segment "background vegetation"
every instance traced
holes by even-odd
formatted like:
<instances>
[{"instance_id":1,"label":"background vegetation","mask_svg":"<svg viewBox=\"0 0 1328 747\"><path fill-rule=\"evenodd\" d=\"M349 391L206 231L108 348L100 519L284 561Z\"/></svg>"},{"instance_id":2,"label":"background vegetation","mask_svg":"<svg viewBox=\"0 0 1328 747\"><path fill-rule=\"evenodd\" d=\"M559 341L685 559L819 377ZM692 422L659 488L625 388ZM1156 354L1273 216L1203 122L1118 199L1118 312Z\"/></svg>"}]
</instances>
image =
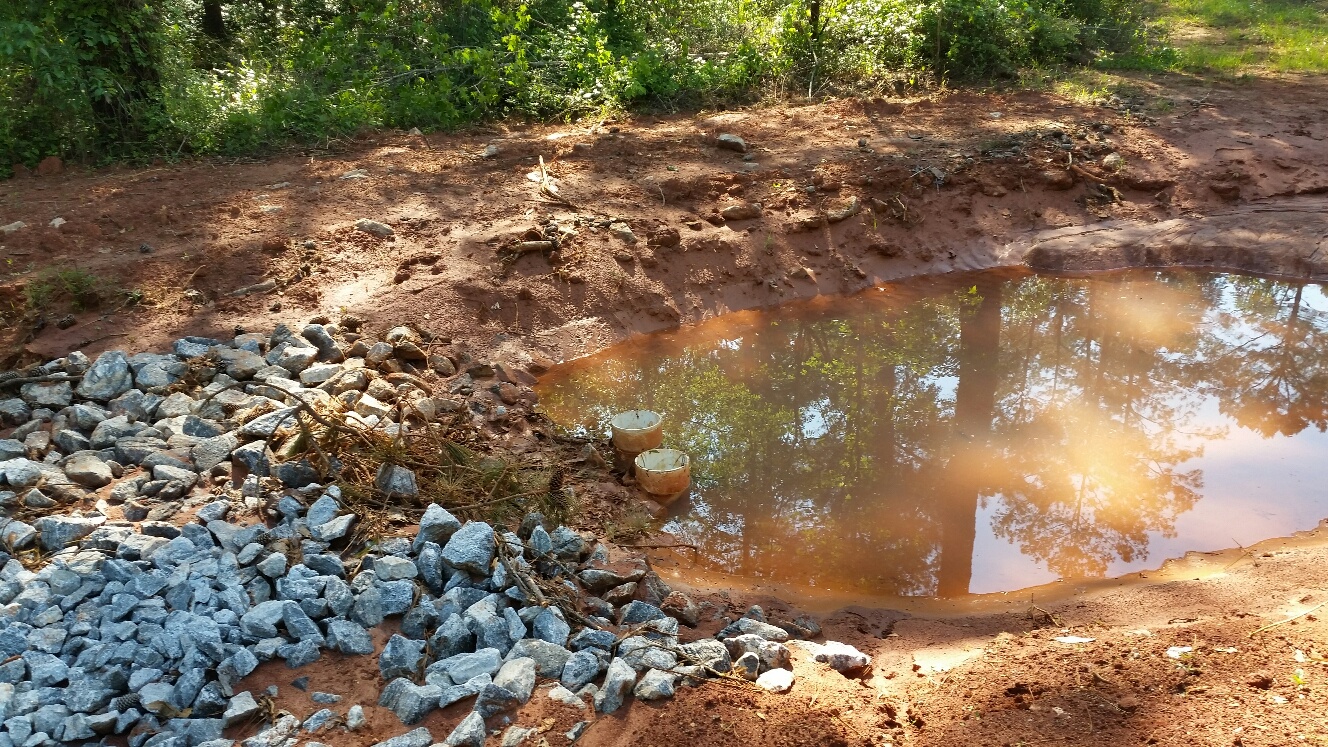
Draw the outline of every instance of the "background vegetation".
<instances>
[{"instance_id":1,"label":"background vegetation","mask_svg":"<svg viewBox=\"0 0 1328 747\"><path fill-rule=\"evenodd\" d=\"M1161 18L1173 48L1156 61L1173 68L1191 72L1211 72L1243 74L1258 70L1281 72L1328 72L1328 2L1320 0L1172 0L1165 7Z\"/></svg>"},{"instance_id":2,"label":"background vegetation","mask_svg":"<svg viewBox=\"0 0 1328 747\"><path fill-rule=\"evenodd\" d=\"M633 106L670 107L708 105L773 96L864 92L927 80L1012 77L1020 68L1089 62L1101 49L1122 53L1140 47L1144 28L1129 0L515 0L13 0L0 4L0 164L34 163L47 154L100 160L204 153L243 154L290 142L320 143L371 127L439 129L495 117L576 118Z\"/></svg>"}]
</instances>

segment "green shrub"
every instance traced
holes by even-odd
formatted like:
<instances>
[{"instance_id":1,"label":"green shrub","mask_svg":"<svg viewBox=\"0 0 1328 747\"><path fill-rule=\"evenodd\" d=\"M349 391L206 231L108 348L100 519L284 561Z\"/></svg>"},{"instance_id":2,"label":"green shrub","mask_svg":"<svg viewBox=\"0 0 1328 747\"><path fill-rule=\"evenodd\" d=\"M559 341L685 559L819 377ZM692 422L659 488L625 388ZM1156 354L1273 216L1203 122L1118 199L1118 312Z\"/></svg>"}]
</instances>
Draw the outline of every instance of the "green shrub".
<instances>
[{"instance_id":1,"label":"green shrub","mask_svg":"<svg viewBox=\"0 0 1328 747\"><path fill-rule=\"evenodd\" d=\"M508 0L240 0L18 0L0 8L0 164L34 163L46 154L97 159L254 152L292 142L322 142L370 127L445 129L494 117L571 119L638 106L706 105L779 93L853 92L903 77L976 78L1009 75L1024 66L1086 61L1099 48L1123 53L1139 48L1136 12L1123 0ZM208 8L220 9L224 30L204 24Z\"/></svg>"}]
</instances>

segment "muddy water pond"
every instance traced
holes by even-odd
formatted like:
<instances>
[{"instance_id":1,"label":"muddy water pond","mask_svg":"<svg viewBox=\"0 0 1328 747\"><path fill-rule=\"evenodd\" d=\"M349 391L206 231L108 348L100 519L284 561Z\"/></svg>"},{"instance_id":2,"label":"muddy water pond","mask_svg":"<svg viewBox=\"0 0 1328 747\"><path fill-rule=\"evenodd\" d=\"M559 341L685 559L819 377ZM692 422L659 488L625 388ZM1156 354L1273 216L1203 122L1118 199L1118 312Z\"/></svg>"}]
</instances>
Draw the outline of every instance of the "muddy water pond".
<instances>
[{"instance_id":1,"label":"muddy water pond","mask_svg":"<svg viewBox=\"0 0 1328 747\"><path fill-rule=\"evenodd\" d=\"M555 422L603 435L613 413L642 406L664 415L666 444L692 457L693 488L669 506L664 528L696 546L700 567L781 585L874 596L954 596L1013 590L1062 579L1102 578L1155 567L1186 552L1232 548L1310 528L1328 516L1328 301L1323 287L1237 275L1149 271L1076 278L983 273L885 286L851 297L724 315L696 327L645 337L554 369L540 383L543 407Z\"/></svg>"}]
</instances>

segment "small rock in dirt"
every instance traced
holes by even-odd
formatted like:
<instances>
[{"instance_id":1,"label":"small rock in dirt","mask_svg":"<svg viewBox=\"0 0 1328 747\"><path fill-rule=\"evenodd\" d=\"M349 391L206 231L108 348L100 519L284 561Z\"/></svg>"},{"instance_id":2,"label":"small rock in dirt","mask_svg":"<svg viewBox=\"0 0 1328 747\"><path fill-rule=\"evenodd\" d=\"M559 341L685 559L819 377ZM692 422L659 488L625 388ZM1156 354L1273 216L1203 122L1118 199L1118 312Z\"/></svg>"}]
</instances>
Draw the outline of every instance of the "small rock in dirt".
<instances>
[{"instance_id":1,"label":"small rock in dirt","mask_svg":"<svg viewBox=\"0 0 1328 747\"><path fill-rule=\"evenodd\" d=\"M856 215L860 212L861 204L858 197L854 194L846 204L841 207L827 211L826 216L827 222L834 223L840 222Z\"/></svg>"},{"instance_id":2,"label":"small rock in dirt","mask_svg":"<svg viewBox=\"0 0 1328 747\"><path fill-rule=\"evenodd\" d=\"M1246 684L1251 687L1262 690L1268 690L1274 685L1274 678L1267 672L1260 671L1249 676L1246 681Z\"/></svg>"},{"instance_id":3,"label":"small rock in dirt","mask_svg":"<svg viewBox=\"0 0 1328 747\"><path fill-rule=\"evenodd\" d=\"M523 657L506 661L494 677L493 684L510 692L522 703L529 700L534 688L536 680L536 664L533 658Z\"/></svg>"},{"instance_id":4,"label":"small rock in dirt","mask_svg":"<svg viewBox=\"0 0 1328 747\"><path fill-rule=\"evenodd\" d=\"M794 675L792 671L783 668L769 670L756 678L756 685L773 693L784 693L790 690L794 681Z\"/></svg>"},{"instance_id":5,"label":"small rock in dirt","mask_svg":"<svg viewBox=\"0 0 1328 747\"><path fill-rule=\"evenodd\" d=\"M586 706L585 702L571 690L560 684L549 690L548 697L553 701L569 707L585 710Z\"/></svg>"},{"instance_id":6,"label":"small rock in dirt","mask_svg":"<svg viewBox=\"0 0 1328 747\"><path fill-rule=\"evenodd\" d=\"M25 384L19 389L21 398L33 408L48 408L56 410L69 406L72 401L72 387L68 381L53 381L49 382L37 382Z\"/></svg>"},{"instance_id":7,"label":"small rock in dirt","mask_svg":"<svg viewBox=\"0 0 1328 747\"><path fill-rule=\"evenodd\" d=\"M390 498L394 496L411 498L418 494L418 488L414 471L404 467L384 463L380 466L375 479L375 486Z\"/></svg>"},{"instance_id":8,"label":"small rock in dirt","mask_svg":"<svg viewBox=\"0 0 1328 747\"><path fill-rule=\"evenodd\" d=\"M1058 191L1064 191L1073 188L1075 181L1073 173L1066 170L1047 169L1041 172L1041 178L1048 189Z\"/></svg>"},{"instance_id":9,"label":"small rock in dirt","mask_svg":"<svg viewBox=\"0 0 1328 747\"><path fill-rule=\"evenodd\" d=\"M682 645L682 650L688 659L722 673L730 670L732 666L732 659L726 646L719 641L712 639L704 639Z\"/></svg>"},{"instance_id":10,"label":"small rock in dirt","mask_svg":"<svg viewBox=\"0 0 1328 747\"><path fill-rule=\"evenodd\" d=\"M246 722L258 714L260 707L249 690L239 693L232 697L222 717L223 723L227 727Z\"/></svg>"},{"instance_id":11,"label":"small rock in dirt","mask_svg":"<svg viewBox=\"0 0 1328 747\"><path fill-rule=\"evenodd\" d=\"M472 711L455 728L442 743L443 747L483 747L487 733L483 717L478 712Z\"/></svg>"},{"instance_id":12,"label":"small rock in dirt","mask_svg":"<svg viewBox=\"0 0 1328 747\"><path fill-rule=\"evenodd\" d=\"M279 553L273 553L257 564L256 568L261 574L270 578L277 578L281 576L286 572L287 562L286 556Z\"/></svg>"},{"instance_id":13,"label":"small rock in dirt","mask_svg":"<svg viewBox=\"0 0 1328 747\"><path fill-rule=\"evenodd\" d=\"M745 634L740 636L725 639L724 644L733 658L738 658L749 652L756 653L760 661L760 667L762 671L775 668L788 667L791 659L791 652L783 643L768 641L758 636L750 634Z\"/></svg>"},{"instance_id":14,"label":"small rock in dirt","mask_svg":"<svg viewBox=\"0 0 1328 747\"><path fill-rule=\"evenodd\" d=\"M380 672L384 680L392 680L399 677L414 677L419 671L419 667L424 655L425 642L412 640L395 633L389 640L379 658L379 664Z\"/></svg>"},{"instance_id":15,"label":"small rock in dirt","mask_svg":"<svg viewBox=\"0 0 1328 747\"><path fill-rule=\"evenodd\" d=\"M762 207L759 203L742 203L744 204L731 205L721 210L721 216L727 221L737 221L750 220L760 218Z\"/></svg>"},{"instance_id":16,"label":"small rock in dirt","mask_svg":"<svg viewBox=\"0 0 1328 747\"><path fill-rule=\"evenodd\" d=\"M371 747L427 747L434 741L431 734L426 727L420 727L408 733L396 736L382 742L377 743Z\"/></svg>"},{"instance_id":17,"label":"small rock in dirt","mask_svg":"<svg viewBox=\"0 0 1328 747\"><path fill-rule=\"evenodd\" d=\"M752 634L771 641L784 642L789 639L788 633L782 629L759 620L744 617L737 620L715 636L721 638L726 638L744 634Z\"/></svg>"},{"instance_id":18,"label":"small rock in dirt","mask_svg":"<svg viewBox=\"0 0 1328 747\"><path fill-rule=\"evenodd\" d=\"M418 553L425 543L431 542L441 545L445 544L461 527L461 522L443 507L437 504L430 504L426 510L420 522L420 528L415 539L412 544L412 551Z\"/></svg>"},{"instance_id":19,"label":"small rock in dirt","mask_svg":"<svg viewBox=\"0 0 1328 747\"><path fill-rule=\"evenodd\" d=\"M358 219L355 224L355 229L359 231L383 238L393 236L395 232L393 228L383 223L368 219Z\"/></svg>"},{"instance_id":20,"label":"small rock in dirt","mask_svg":"<svg viewBox=\"0 0 1328 747\"><path fill-rule=\"evenodd\" d=\"M0 523L0 545L10 550L23 550L33 545L37 538L38 534L35 528L23 522L12 519L8 519Z\"/></svg>"},{"instance_id":21,"label":"small rock in dirt","mask_svg":"<svg viewBox=\"0 0 1328 747\"><path fill-rule=\"evenodd\" d=\"M518 726L515 725L508 728L502 737L500 747L521 747L531 735L538 735L537 729Z\"/></svg>"},{"instance_id":22,"label":"small rock in dirt","mask_svg":"<svg viewBox=\"0 0 1328 747\"><path fill-rule=\"evenodd\" d=\"M813 657L815 661L824 663L843 674L857 673L871 664L871 658L852 646L835 641L828 641L816 650Z\"/></svg>"},{"instance_id":23,"label":"small rock in dirt","mask_svg":"<svg viewBox=\"0 0 1328 747\"><path fill-rule=\"evenodd\" d=\"M115 350L102 353L85 374L77 389L77 393L80 397L105 402L115 398L131 389L133 385L133 374L126 356L122 351Z\"/></svg>"},{"instance_id":24,"label":"small rock in dirt","mask_svg":"<svg viewBox=\"0 0 1328 747\"><path fill-rule=\"evenodd\" d=\"M746 153L748 149L747 143L739 136L729 133L723 133L718 136L716 140L717 147L741 153Z\"/></svg>"},{"instance_id":25,"label":"small rock in dirt","mask_svg":"<svg viewBox=\"0 0 1328 747\"><path fill-rule=\"evenodd\" d=\"M492 527L486 523L477 521L469 521L450 537L443 549L443 559L454 568L484 575L488 575L496 550L496 541Z\"/></svg>"},{"instance_id":26,"label":"small rock in dirt","mask_svg":"<svg viewBox=\"0 0 1328 747\"><path fill-rule=\"evenodd\" d=\"M65 464L64 470L67 477L74 482L84 487L97 490L113 481L113 475L109 465L98 456L96 452L81 452L70 458Z\"/></svg>"},{"instance_id":27,"label":"small rock in dirt","mask_svg":"<svg viewBox=\"0 0 1328 747\"><path fill-rule=\"evenodd\" d=\"M630 246L637 243L638 239L628 224L621 222L615 222L610 224L609 231L612 235Z\"/></svg>"},{"instance_id":28,"label":"small rock in dirt","mask_svg":"<svg viewBox=\"0 0 1328 747\"><path fill-rule=\"evenodd\" d=\"M678 229L670 227L655 229L648 236L648 245L663 248L670 248L678 246L681 242L681 236Z\"/></svg>"},{"instance_id":29,"label":"small rock in dirt","mask_svg":"<svg viewBox=\"0 0 1328 747\"><path fill-rule=\"evenodd\" d=\"M757 679L760 667L760 660L758 655L754 652L747 652L740 657L733 664L732 670L736 675L753 682Z\"/></svg>"},{"instance_id":30,"label":"small rock in dirt","mask_svg":"<svg viewBox=\"0 0 1328 747\"><path fill-rule=\"evenodd\" d=\"M89 535L106 521L105 516L97 515L96 519L64 516L46 516L36 520L34 524L37 530L41 532L41 546L49 552L54 552L62 549L71 543Z\"/></svg>"},{"instance_id":31,"label":"small rock in dirt","mask_svg":"<svg viewBox=\"0 0 1328 747\"><path fill-rule=\"evenodd\" d=\"M640 700L650 701L671 698L674 694L677 675L657 669L651 669L644 675L636 685L633 692L636 698Z\"/></svg>"},{"instance_id":32,"label":"small rock in dirt","mask_svg":"<svg viewBox=\"0 0 1328 747\"><path fill-rule=\"evenodd\" d=\"M414 578L419 574L416 564L408 558L397 556L384 556L374 559L373 568L379 580L385 582Z\"/></svg>"},{"instance_id":33,"label":"small rock in dirt","mask_svg":"<svg viewBox=\"0 0 1328 747\"><path fill-rule=\"evenodd\" d=\"M419 722L426 715L438 707L442 689L435 685L417 685L402 676L388 683L381 694L379 705L393 711L402 723L409 725Z\"/></svg>"},{"instance_id":34,"label":"small rock in dirt","mask_svg":"<svg viewBox=\"0 0 1328 747\"><path fill-rule=\"evenodd\" d=\"M482 648L472 653L460 653L437 662L429 667L430 672L437 669L445 672L454 683L465 683L481 675L486 675L491 677L499 671L503 663L501 654L497 649L489 648Z\"/></svg>"},{"instance_id":35,"label":"small rock in dirt","mask_svg":"<svg viewBox=\"0 0 1328 747\"><path fill-rule=\"evenodd\" d=\"M488 719L505 712L518 708L521 703L517 696L507 689L491 683L487 685L479 692L474 707L474 712L479 714L483 718Z\"/></svg>"},{"instance_id":36,"label":"small rock in dirt","mask_svg":"<svg viewBox=\"0 0 1328 747\"><path fill-rule=\"evenodd\" d=\"M812 618L806 615L801 615L791 622L782 622L778 623L778 627L780 627L790 634L790 636L796 638L809 639L819 637L822 632L820 624Z\"/></svg>"},{"instance_id":37,"label":"small rock in dirt","mask_svg":"<svg viewBox=\"0 0 1328 747\"><path fill-rule=\"evenodd\" d=\"M595 696L595 708L597 712L604 714L612 713L622 706L625 697L635 684L636 680L636 671L623 659L615 657L610 663L603 685Z\"/></svg>"},{"instance_id":38,"label":"small rock in dirt","mask_svg":"<svg viewBox=\"0 0 1328 747\"><path fill-rule=\"evenodd\" d=\"M374 647L372 640L366 630L355 622L339 619L327 620L327 642L330 647L347 654L360 654L365 655L373 653Z\"/></svg>"},{"instance_id":39,"label":"small rock in dirt","mask_svg":"<svg viewBox=\"0 0 1328 747\"><path fill-rule=\"evenodd\" d=\"M569 624L562 619L560 611L556 611L556 607L550 607L541 612L532 623L532 631L535 638L549 642L559 646L565 646L571 630Z\"/></svg>"},{"instance_id":40,"label":"small rock in dirt","mask_svg":"<svg viewBox=\"0 0 1328 747\"><path fill-rule=\"evenodd\" d=\"M356 731L364 726L366 719L362 706L357 704L352 706L348 711L346 717L346 727L348 731Z\"/></svg>"},{"instance_id":41,"label":"small rock in dirt","mask_svg":"<svg viewBox=\"0 0 1328 747\"><path fill-rule=\"evenodd\" d=\"M661 608L664 613L675 618L688 627L695 627L699 622L700 608L688 595L675 591L666 597Z\"/></svg>"}]
</instances>

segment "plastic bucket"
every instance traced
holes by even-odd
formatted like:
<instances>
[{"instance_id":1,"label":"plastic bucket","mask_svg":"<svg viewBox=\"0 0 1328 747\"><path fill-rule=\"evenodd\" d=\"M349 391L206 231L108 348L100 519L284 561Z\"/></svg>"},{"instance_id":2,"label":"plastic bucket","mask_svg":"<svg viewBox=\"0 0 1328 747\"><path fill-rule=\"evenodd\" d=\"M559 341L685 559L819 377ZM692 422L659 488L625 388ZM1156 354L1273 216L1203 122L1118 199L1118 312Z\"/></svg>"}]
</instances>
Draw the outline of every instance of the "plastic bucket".
<instances>
[{"instance_id":1,"label":"plastic bucket","mask_svg":"<svg viewBox=\"0 0 1328 747\"><path fill-rule=\"evenodd\" d=\"M620 451L635 454L657 448L663 443L662 418L657 413L647 410L632 410L615 415L610 422L613 445Z\"/></svg>"},{"instance_id":2,"label":"plastic bucket","mask_svg":"<svg viewBox=\"0 0 1328 747\"><path fill-rule=\"evenodd\" d=\"M660 496L672 496L686 491L690 484L690 459L685 453L672 449L652 449L639 454L635 460L635 474L637 482L647 493Z\"/></svg>"}]
</instances>

